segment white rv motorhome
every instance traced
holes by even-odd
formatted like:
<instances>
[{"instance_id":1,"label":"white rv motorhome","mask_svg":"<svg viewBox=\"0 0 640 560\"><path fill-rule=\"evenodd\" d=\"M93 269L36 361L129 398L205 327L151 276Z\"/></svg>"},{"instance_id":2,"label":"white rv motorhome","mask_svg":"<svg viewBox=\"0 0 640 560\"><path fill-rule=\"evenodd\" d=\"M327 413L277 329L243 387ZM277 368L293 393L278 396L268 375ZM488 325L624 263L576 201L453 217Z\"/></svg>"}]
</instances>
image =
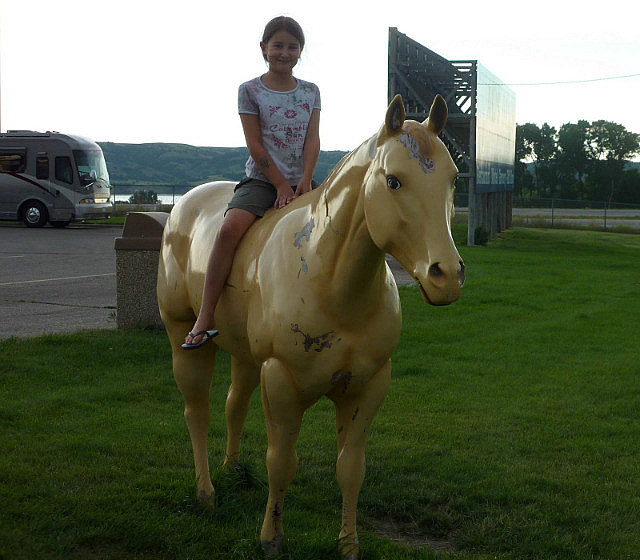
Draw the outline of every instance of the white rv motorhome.
<instances>
[{"instance_id":1,"label":"white rv motorhome","mask_svg":"<svg viewBox=\"0 0 640 560\"><path fill-rule=\"evenodd\" d=\"M0 220L22 220L27 227L42 227L48 222L55 227L64 227L72 221L109 217L113 210L109 178L103 153L98 144L86 138L54 132L41 133L32 131L12 130L0 134Z\"/></svg>"}]
</instances>

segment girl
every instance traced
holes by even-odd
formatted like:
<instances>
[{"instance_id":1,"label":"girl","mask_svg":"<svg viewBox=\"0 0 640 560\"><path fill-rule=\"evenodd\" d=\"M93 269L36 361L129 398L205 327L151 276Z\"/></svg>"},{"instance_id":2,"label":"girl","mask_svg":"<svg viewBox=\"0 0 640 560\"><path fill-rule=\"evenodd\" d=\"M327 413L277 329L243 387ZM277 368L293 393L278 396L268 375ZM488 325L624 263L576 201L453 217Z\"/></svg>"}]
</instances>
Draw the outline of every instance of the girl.
<instances>
[{"instance_id":1,"label":"girl","mask_svg":"<svg viewBox=\"0 0 640 560\"><path fill-rule=\"evenodd\" d=\"M304 34L299 24L290 17L280 16L272 20L266 25L260 45L268 70L265 74L240 85L238 95L239 113L249 153L246 165L246 176L236 187L221 227L216 237L206 271L202 304L197 320L182 346L185 350L198 348L218 334L217 330L207 330L213 327L215 309L231 267L237 245L252 223L270 207L280 209L297 197L311 190L313 175L320 151L319 128L320 94L315 84L294 78L293 73L305 43Z\"/></svg>"}]
</instances>

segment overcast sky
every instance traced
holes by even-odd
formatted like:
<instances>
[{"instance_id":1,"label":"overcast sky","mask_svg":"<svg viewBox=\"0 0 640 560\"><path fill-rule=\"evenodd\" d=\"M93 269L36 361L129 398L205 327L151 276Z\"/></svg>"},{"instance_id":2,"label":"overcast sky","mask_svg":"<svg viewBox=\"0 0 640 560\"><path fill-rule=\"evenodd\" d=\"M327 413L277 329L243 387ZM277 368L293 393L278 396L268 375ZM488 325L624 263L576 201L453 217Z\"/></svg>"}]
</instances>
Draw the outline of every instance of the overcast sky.
<instances>
[{"instance_id":1,"label":"overcast sky","mask_svg":"<svg viewBox=\"0 0 640 560\"><path fill-rule=\"evenodd\" d=\"M178 142L201 146L243 146L244 139L237 114L237 85L266 71L258 44L266 21L283 13L299 20L308 40L295 76L318 83L322 95L321 140L323 149L351 150L380 127L386 109L388 30L391 26L449 60L476 59L516 92L516 122L549 123L557 127L566 122L604 119L619 123L640 134L640 50L639 7L630 1L586 2L540 0L529 4L498 0L443 2L391 2L381 7L371 0L278 3L252 0L183 0L176 2L135 0L0 0L0 129L54 130L83 135L98 141L129 142Z\"/></svg>"}]
</instances>

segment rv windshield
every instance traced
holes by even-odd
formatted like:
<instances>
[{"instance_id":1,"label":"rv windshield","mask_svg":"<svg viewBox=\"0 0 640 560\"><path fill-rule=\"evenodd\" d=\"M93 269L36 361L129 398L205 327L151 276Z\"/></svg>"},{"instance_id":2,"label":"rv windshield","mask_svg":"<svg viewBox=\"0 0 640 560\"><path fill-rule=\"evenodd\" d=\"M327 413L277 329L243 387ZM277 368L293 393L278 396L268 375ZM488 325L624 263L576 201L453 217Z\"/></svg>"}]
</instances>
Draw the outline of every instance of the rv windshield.
<instances>
[{"instance_id":1,"label":"rv windshield","mask_svg":"<svg viewBox=\"0 0 640 560\"><path fill-rule=\"evenodd\" d=\"M109 177L103 153L99 150L73 150L73 152L81 185L85 187L94 183L96 188L110 188Z\"/></svg>"}]
</instances>

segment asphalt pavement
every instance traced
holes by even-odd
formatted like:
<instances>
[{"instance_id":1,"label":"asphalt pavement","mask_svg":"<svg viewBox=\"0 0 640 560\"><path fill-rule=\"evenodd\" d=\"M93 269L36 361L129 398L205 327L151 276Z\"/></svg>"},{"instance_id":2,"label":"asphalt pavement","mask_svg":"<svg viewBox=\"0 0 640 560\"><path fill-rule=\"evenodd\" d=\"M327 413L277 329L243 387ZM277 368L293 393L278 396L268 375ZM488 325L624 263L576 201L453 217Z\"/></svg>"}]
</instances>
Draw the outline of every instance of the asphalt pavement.
<instances>
[{"instance_id":1,"label":"asphalt pavement","mask_svg":"<svg viewBox=\"0 0 640 560\"><path fill-rule=\"evenodd\" d=\"M41 228L27 228L21 224L0 223L0 339L12 337L28 337L51 333L71 332L87 329L116 328L116 266L115 239L121 236L122 227L78 224L59 229L48 226Z\"/></svg>"}]
</instances>

